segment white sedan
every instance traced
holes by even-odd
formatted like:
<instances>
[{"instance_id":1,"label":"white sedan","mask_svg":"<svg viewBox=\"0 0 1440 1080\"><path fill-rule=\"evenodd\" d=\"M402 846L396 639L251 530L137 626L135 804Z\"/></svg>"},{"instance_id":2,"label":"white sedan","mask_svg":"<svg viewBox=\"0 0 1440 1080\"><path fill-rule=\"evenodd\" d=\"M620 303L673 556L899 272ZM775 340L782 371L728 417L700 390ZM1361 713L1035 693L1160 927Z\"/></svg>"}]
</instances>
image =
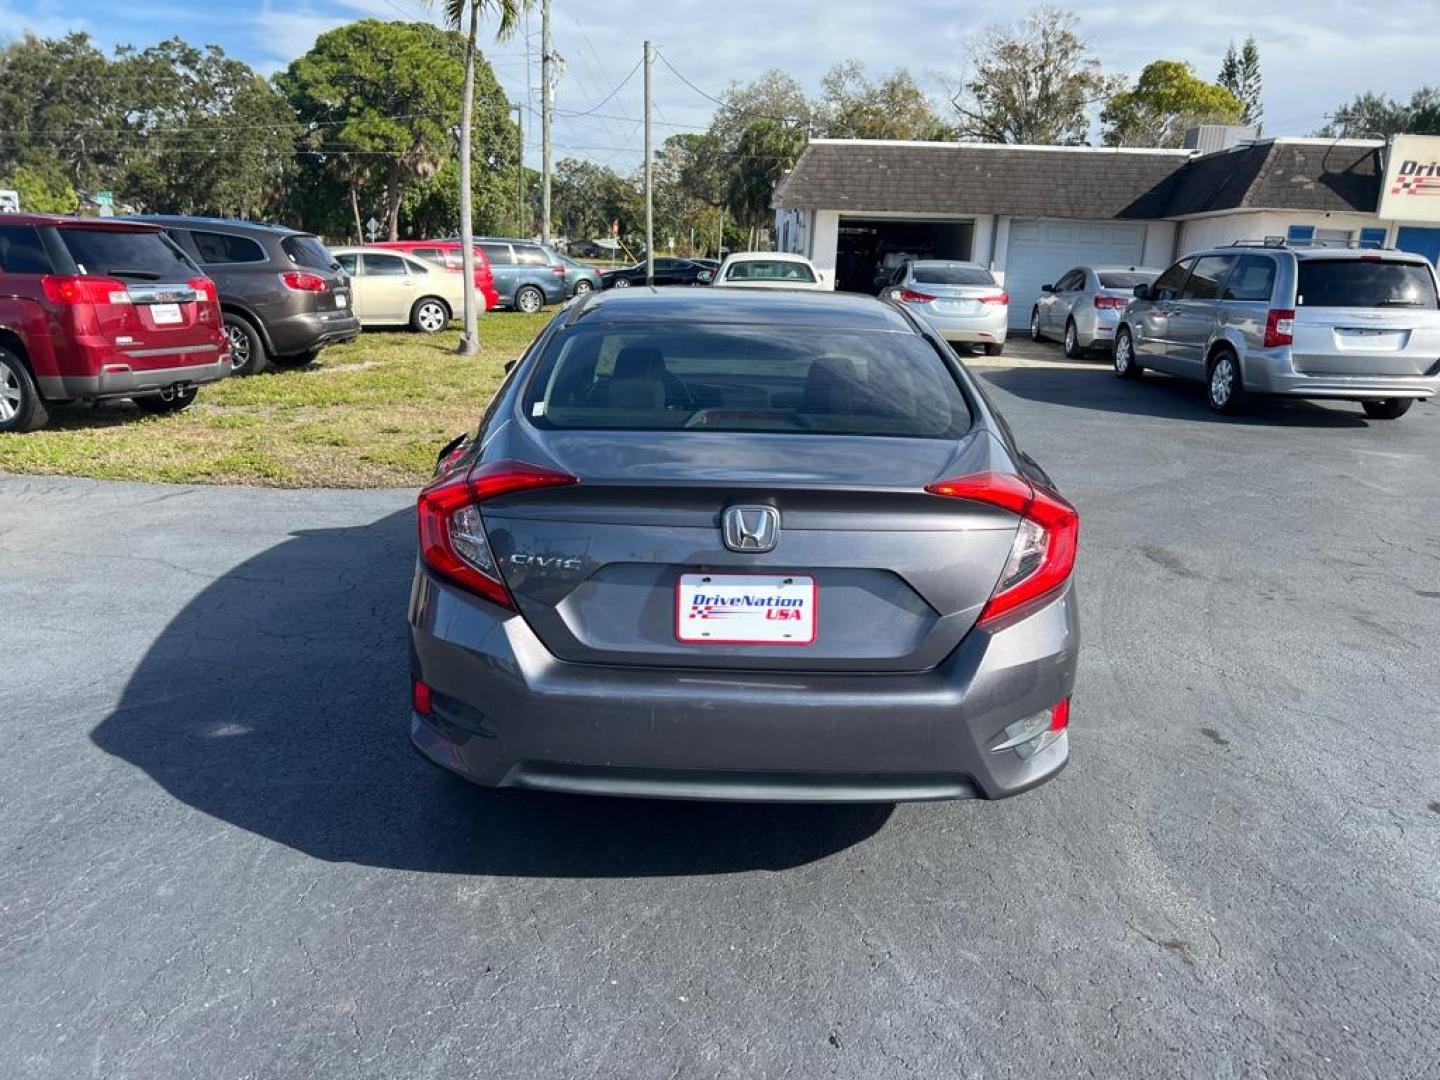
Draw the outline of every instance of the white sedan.
<instances>
[{"instance_id":1,"label":"white sedan","mask_svg":"<svg viewBox=\"0 0 1440 1080\"><path fill-rule=\"evenodd\" d=\"M799 255L775 252L744 252L729 255L718 270L712 282L712 287L729 287L779 289L828 290L830 286L809 260Z\"/></svg>"},{"instance_id":2,"label":"white sedan","mask_svg":"<svg viewBox=\"0 0 1440 1080\"><path fill-rule=\"evenodd\" d=\"M367 247L333 247L331 252L350 277L354 311L363 326L408 326L417 332L432 334L445 329L464 309L464 275L405 252ZM478 311L485 311L485 299L478 296Z\"/></svg>"}]
</instances>

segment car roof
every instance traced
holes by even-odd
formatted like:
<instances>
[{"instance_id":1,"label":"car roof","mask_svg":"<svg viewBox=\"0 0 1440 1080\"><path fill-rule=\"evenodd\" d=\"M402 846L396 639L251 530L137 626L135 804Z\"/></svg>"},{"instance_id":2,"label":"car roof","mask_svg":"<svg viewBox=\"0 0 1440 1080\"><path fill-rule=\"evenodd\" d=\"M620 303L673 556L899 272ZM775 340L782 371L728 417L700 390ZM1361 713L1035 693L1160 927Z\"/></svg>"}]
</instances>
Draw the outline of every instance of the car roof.
<instances>
[{"instance_id":1,"label":"car roof","mask_svg":"<svg viewBox=\"0 0 1440 1080\"><path fill-rule=\"evenodd\" d=\"M412 261L423 264L424 260L402 249L391 247L386 247L379 244L370 245L349 245L327 246L328 250L333 254L349 254L373 252L373 253L399 257Z\"/></svg>"},{"instance_id":2,"label":"car roof","mask_svg":"<svg viewBox=\"0 0 1440 1080\"><path fill-rule=\"evenodd\" d=\"M1183 258L1213 255L1278 254L1290 254L1298 260L1353 260L1359 258L1374 261L1391 261L1429 265L1423 256L1391 248L1323 247L1296 247L1276 245L1264 245L1251 243L1220 246L1189 253Z\"/></svg>"},{"instance_id":3,"label":"car roof","mask_svg":"<svg viewBox=\"0 0 1440 1080\"><path fill-rule=\"evenodd\" d=\"M964 260L923 259L921 260L910 260L912 266L963 268L989 271L989 268L977 262Z\"/></svg>"},{"instance_id":4,"label":"car roof","mask_svg":"<svg viewBox=\"0 0 1440 1080\"><path fill-rule=\"evenodd\" d=\"M248 230L267 233L283 237L297 235L313 235L301 230L278 224L237 219L196 215L172 215L146 214L129 216L126 220L145 222L160 225L174 225L190 227L217 228L227 228L241 231Z\"/></svg>"},{"instance_id":5,"label":"car roof","mask_svg":"<svg viewBox=\"0 0 1440 1080\"><path fill-rule=\"evenodd\" d=\"M582 302L572 302L567 325L623 323L666 323L764 325L797 325L843 329L917 333L911 321L895 306L866 295L838 292L730 289L698 289L683 287L641 288L589 293Z\"/></svg>"},{"instance_id":6,"label":"car roof","mask_svg":"<svg viewBox=\"0 0 1440 1080\"><path fill-rule=\"evenodd\" d=\"M1157 275L1157 277L1164 269L1141 265L1111 264L1096 265L1086 264L1077 264L1076 268L1088 270L1097 273L1122 272L1151 273Z\"/></svg>"},{"instance_id":7,"label":"car roof","mask_svg":"<svg viewBox=\"0 0 1440 1080\"><path fill-rule=\"evenodd\" d=\"M808 264L810 260L800 254L779 252L741 252L728 255L727 259L734 262L745 261L784 261Z\"/></svg>"},{"instance_id":8,"label":"car roof","mask_svg":"<svg viewBox=\"0 0 1440 1080\"><path fill-rule=\"evenodd\" d=\"M108 229L120 231L158 231L159 226L145 221L127 217L123 218L98 218L63 215L19 212L6 214L0 217L0 224L63 228L68 227L78 227Z\"/></svg>"}]
</instances>

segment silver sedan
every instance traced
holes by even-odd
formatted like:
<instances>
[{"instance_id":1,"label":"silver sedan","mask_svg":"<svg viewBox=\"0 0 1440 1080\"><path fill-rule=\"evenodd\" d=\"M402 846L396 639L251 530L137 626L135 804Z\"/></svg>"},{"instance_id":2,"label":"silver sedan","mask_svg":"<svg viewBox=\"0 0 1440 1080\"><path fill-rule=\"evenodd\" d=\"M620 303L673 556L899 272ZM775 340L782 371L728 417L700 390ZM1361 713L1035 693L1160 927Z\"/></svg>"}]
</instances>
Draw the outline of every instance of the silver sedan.
<instances>
[{"instance_id":1,"label":"silver sedan","mask_svg":"<svg viewBox=\"0 0 1440 1080\"><path fill-rule=\"evenodd\" d=\"M880 297L903 306L925 320L946 341L982 346L987 355L999 355L1003 350L1007 334L1009 297L986 267L971 262L923 260L903 263L879 292Z\"/></svg>"},{"instance_id":2,"label":"silver sedan","mask_svg":"<svg viewBox=\"0 0 1440 1080\"><path fill-rule=\"evenodd\" d=\"M1042 285L1042 294L1030 314L1030 332L1033 340L1061 340L1066 357L1078 358L1088 349L1098 346L1110 347L1122 313L1134 296L1134 287L1152 283L1161 272L1157 269L1133 266L1079 266L1068 271L1052 285Z\"/></svg>"}]
</instances>

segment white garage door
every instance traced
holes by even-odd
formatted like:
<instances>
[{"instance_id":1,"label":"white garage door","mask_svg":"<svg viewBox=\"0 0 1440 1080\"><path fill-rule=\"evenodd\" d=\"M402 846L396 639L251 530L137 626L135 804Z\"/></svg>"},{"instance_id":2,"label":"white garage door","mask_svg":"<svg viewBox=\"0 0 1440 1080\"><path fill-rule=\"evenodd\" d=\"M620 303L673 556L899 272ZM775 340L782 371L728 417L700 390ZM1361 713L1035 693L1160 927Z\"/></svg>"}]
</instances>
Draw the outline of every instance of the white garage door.
<instances>
[{"instance_id":1,"label":"white garage door","mask_svg":"<svg viewBox=\"0 0 1440 1080\"><path fill-rule=\"evenodd\" d=\"M1078 265L1095 264L1138 264L1143 254L1143 225L1102 221L1078 221L1054 219L1026 219L1011 221L1006 259L1005 286L1010 296L1010 325L1018 329L1028 326L1030 312L1041 293L1041 285L1053 282L1067 270Z\"/></svg>"}]
</instances>

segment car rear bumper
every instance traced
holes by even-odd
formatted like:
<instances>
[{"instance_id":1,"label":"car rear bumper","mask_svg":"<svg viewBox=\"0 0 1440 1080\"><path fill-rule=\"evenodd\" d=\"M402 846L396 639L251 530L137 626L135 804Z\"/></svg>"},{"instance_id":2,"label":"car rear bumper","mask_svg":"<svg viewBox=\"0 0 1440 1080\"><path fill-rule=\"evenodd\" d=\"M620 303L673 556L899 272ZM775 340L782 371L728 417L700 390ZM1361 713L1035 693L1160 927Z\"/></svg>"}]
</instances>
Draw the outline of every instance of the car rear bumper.
<instances>
[{"instance_id":1,"label":"car rear bumper","mask_svg":"<svg viewBox=\"0 0 1440 1080\"><path fill-rule=\"evenodd\" d=\"M1078 608L1070 585L1047 605L995 631L974 630L944 662L930 671L900 674L852 674L601 666L560 662L541 645L524 619L438 581L419 569L411 599L412 674L432 689L434 705L429 716L411 715L412 740L427 758L480 784L614 795L780 801L885 801L972 797L999 798L1023 792L1057 774L1069 758L1066 736L1026 759L1014 750L992 751L1008 724L1049 709L1072 692L1078 653Z\"/></svg>"},{"instance_id":2,"label":"car rear bumper","mask_svg":"<svg viewBox=\"0 0 1440 1080\"><path fill-rule=\"evenodd\" d=\"M273 353L282 356L303 353L314 349L355 339L360 333L361 325L357 316L349 309L326 312L302 312L267 320L265 327Z\"/></svg>"},{"instance_id":3,"label":"car rear bumper","mask_svg":"<svg viewBox=\"0 0 1440 1080\"><path fill-rule=\"evenodd\" d=\"M1078 313L1074 316L1077 330L1077 341L1083 348L1098 345L1108 345L1113 342L1114 336L1120 317L1120 311L1113 309L1097 309L1092 306L1087 312Z\"/></svg>"},{"instance_id":4,"label":"car rear bumper","mask_svg":"<svg viewBox=\"0 0 1440 1080\"><path fill-rule=\"evenodd\" d=\"M1440 392L1440 361L1425 375L1307 372L1298 371L1287 350L1276 350L1268 354L1252 352L1243 363L1243 376L1246 389L1256 393L1309 398L1328 398L1357 400L1383 398L1429 398Z\"/></svg>"},{"instance_id":5,"label":"car rear bumper","mask_svg":"<svg viewBox=\"0 0 1440 1080\"><path fill-rule=\"evenodd\" d=\"M992 309L976 316L950 316L934 314L927 310L928 305L913 305L909 309L922 318L942 337L948 341L972 343L1004 343L1008 333L1008 308L1004 305L986 305Z\"/></svg>"},{"instance_id":6,"label":"car rear bumper","mask_svg":"<svg viewBox=\"0 0 1440 1080\"><path fill-rule=\"evenodd\" d=\"M78 376L74 375L43 377L36 380L42 396L51 401L84 400L144 396L158 394L179 384L200 385L217 381L229 375L232 369L229 354L213 350L216 359L200 364L188 363L180 366L137 368L119 361L107 362L98 374ZM193 351L186 356L193 358Z\"/></svg>"}]
</instances>

